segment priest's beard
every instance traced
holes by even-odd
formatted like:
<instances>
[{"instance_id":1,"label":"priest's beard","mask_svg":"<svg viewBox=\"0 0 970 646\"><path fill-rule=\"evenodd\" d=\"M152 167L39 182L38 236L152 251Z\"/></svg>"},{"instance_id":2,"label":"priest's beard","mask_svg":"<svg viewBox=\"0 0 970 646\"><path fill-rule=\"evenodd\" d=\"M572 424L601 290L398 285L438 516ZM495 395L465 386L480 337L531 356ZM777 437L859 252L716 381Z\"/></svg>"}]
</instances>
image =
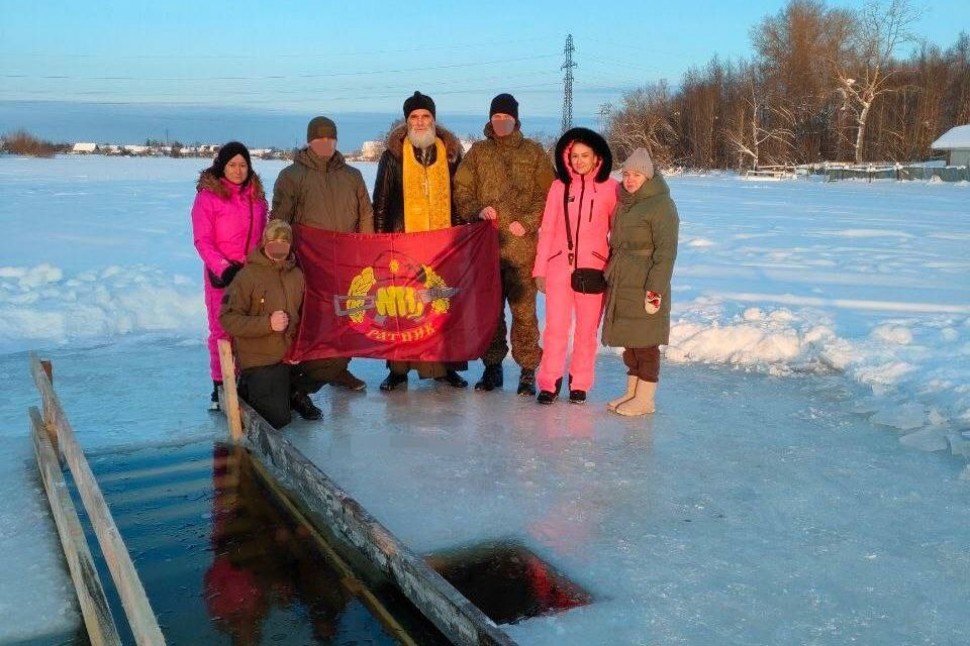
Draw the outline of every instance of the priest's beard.
<instances>
[{"instance_id":1,"label":"priest's beard","mask_svg":"<svg viewBox=\"0 0 970 646\"><path fill-rule=\"evenodd\" d=\"M432 146L435 142L436 132L433 126L423 132L417 132L409 128L408 131L408 139L415 148L423 150Z\"/></svg>"}]
</instances>

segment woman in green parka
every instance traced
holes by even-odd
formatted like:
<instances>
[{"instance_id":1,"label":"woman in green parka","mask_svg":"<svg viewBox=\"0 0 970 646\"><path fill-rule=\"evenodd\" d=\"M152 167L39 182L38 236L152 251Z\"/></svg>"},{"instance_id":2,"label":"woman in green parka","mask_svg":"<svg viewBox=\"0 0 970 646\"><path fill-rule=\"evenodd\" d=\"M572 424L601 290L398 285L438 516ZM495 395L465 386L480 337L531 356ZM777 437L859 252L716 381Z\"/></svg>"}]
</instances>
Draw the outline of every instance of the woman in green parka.
<instances>
[{"instance_id":1,"label":"woman in green parka","mask_svg":"<svg viewBox=\"0 0 970 646\"><path fill-rule=\"evenodd\" d=\"M623 360L628 370L627 388L624 394L608 403L608 409L624 416L646 415L655 411L655 396L660 368L660 346L669 343L671 297L671 279L678 246L679 218L665 181L659 173L655 173L651 158L645 148L637 148L623 164L623 177L610 238L610 259L606 272L608 286L603 325L603 341L605 345L624 348Z\"/></svg>"}]
</instances>

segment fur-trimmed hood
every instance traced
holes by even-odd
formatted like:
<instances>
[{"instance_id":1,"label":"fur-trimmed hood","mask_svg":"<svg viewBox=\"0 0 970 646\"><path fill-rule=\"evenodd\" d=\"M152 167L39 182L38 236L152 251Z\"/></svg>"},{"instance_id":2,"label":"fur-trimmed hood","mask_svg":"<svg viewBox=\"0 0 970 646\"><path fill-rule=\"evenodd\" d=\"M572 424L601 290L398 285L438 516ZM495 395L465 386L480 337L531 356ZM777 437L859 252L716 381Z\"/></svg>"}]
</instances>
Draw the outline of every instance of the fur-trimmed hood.
<instances>
[{"instance_id":1,"label":"fur-trimmed hood","mask_svg":"<svg viewBox=\"0 0 970 646\"><path fill-rule=\"evenodd\" d=\"M459 138L436 122L435 126L436 136L442 140L445 146L448 160L449 163L453 163L460 158L463 152L463 148ZM407 123L400 125L388 134L386 142L386 150L399 161L402 159L404 138L407 136Z\"/></svg>"},{"instance_id":2,"label":"fur-trimmed hood","mask_svg":"<svg viewBox=\"0 0 970 646\"><path fill-rule=\"evenodd\" d=\"M223 199L228 199L231 194L231 185L228 181L224 182L215 176L211 169L206 169L200 172L199 178L197 184L197 192L207 190ZM253 172L249 185L241 190L248 190L255 201L266 201L264 189L260 178L257 173Z\"/></svg>"},{"instance_id":3,"label":"fur-trimmed hood","mask_svg":"<svg viewBox=\"0 0 970 646\"><path fill-rule=\"evenodd\" d=\"M613 159L609 146L604 138L593 130L581 127L575 127L567 131L561 136L556 145L554 158L555 162L557 179L568 185L576 174L569 165L568 160L569 151L574 143L578 142L589 146L601 160L600 164L595 171L594 181L600 183L608 180L612 171Z\"/></svg>"}]
</instances>

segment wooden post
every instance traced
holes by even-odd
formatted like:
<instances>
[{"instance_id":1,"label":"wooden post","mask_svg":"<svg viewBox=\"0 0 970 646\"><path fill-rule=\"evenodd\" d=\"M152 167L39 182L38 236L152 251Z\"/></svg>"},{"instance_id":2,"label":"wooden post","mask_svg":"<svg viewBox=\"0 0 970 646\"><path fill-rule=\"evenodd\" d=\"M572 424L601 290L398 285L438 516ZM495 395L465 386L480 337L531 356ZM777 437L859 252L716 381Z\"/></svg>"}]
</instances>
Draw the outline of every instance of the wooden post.
<instances>
[{"instance_id":1,"label":"wooden post","mask_svg":"<svg viewBox=\"0 0 970 646\"><path fill-rule=\"evenodd\" d=\"M223 406L227 416L232 440L237 443L242 440L243 434L235 376L235 367L231 344L228 340L220 339L218 343L221 370L223 379Z\"/></svg>"},{"instance_id":2,"label":"wooden post","mask_svg":"<svg viewBox=\"0 0 970 646\"><path fill-rule=\"evenodd\" d=\"M88 637L93 646L118 645L122 643L99 577L79 519L65 482L58 457L49 440L48 434L38 409L32 406L29 411L36 458L64 555L75 589Z\"/></svg>"},{"instance_id":3,"label":"wooden post","mask_svg":"<svg viewBox=\"0 0 970 646\"><path fill-rule=\"evenodd\" d=\"M43 418L43 426L47 434L56 455L60 456L59 444L56 431L56 410L44 395L44 391L41 390ZM45 359L40 359L32 353L28 356L31 362L35 362L46 376L47 383L51 384L52 389L53 370L52 361Z\"/></svg>"}]
</instances>

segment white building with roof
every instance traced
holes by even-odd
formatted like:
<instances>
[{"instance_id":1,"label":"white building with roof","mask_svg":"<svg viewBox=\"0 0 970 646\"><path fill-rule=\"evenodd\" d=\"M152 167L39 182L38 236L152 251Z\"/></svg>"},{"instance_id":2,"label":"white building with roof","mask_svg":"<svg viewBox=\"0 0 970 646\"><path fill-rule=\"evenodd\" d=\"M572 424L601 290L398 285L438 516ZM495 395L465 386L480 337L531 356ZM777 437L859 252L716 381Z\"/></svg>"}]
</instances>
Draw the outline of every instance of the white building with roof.
<instances>
[{"instance_id":1,"label":"white building with roof","mask_svg":"<svg viewBox=\"0 0 970 646\"><path fill-rule=\"evenodd\" d=\"M970 124L953 127L931 144L931 150L946 151L947 163L948 166L970 166Z\"/></svg>"},{"instance_id":2,"label":"white building with roof","mask_svg":"<svg viewBox=\"0 0 970 646\"><path fill-rule=\"evenodd\" d=\"M368 161L376 161L384 151L385 145L383 141L370 140L372 141L364 141L361 150L361 159Z\"/></svg>"},{"instance_id":3,"label":"white building with roof","mask_svg":"<svg viewBox=\"0 0 970 646\"><path fill-rule=\"evenodd\" d=\"M92 154L98 152L99 149L97 143L87 142L78 142L73 144L71 152L75 154Z\"/></svg>"}]
</instances>

